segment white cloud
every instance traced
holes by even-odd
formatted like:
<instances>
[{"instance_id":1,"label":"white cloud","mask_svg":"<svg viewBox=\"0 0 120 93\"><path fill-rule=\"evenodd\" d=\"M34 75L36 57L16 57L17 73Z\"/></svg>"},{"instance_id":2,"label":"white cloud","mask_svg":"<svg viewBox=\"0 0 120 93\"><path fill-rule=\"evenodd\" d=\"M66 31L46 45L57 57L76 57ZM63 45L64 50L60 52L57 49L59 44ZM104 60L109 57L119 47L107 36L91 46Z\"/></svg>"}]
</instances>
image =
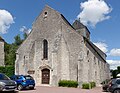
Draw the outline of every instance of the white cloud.
<instances>
[{"instance_id":1,"label":"white cloud","mask_svg":"<svg viewBox=\"0 0 120 93\"><path fill-rule=\"evenodd\" d=\"M110 65L110 69L117 69L118 66L120 66L120 60L107 60L107 61Z\"/></svg>"},{"instance_id":2,"label":"white cloud","mask_svg":"<svg viewBox=\"0 0 120 93\"><path fill-rule=\"evenodd\" d=\"M24 33L29 34L31 31L31 29L29 29L25 26L22 26L20 29L21 32L26 32Z\"/></svg>"},{"instance_id":3,"label":"white cloud","mask_svg":"<svg viewBox=\"0 0 120 93\"><path fill-rule=\"evenodd\" d=\"M4 10L1 10L0 8L0 33L3 34L7 33L7 31L10 27L10 25L14 23L14 21L13 17L8 11Z\"/></svg>"},{"instance_id":4,"label":"white cloud","mask_svg":"<svg viewBox=\"0 0 120 93\"><path fill-rule=\"evenodd\" d=\"M96 42L98 43L94 43L95 45L105 53L108 51L107 47L108 47L106 43L100 42Z\"/></svg>"},{"instance_id":5,"label":"white cloud","mask_svg":"<svg viewBox=\"0 0 120 93\"><path fill-rule=\"evenodd\" d=\"M114 56L120 56L120 49L112 49L109 54L109 55Z\"/></svg>"},{"instance_id":6,"label":"white cloud","mask_svg":"<svg viewBox=\"0 0 120 93\"><path fill-rule=\"evenodd\" d=\"M88 25L95 26L97 23L110 18L111 17L107 15L112 11L112 8L109 7L104 0L88 0L88 1L81 3L80 4L80 8L82 9L82 13L81 11L80 14L76 17L79 18L80 18L80 20L84 25Z\"/></svg>"}]
</instances>

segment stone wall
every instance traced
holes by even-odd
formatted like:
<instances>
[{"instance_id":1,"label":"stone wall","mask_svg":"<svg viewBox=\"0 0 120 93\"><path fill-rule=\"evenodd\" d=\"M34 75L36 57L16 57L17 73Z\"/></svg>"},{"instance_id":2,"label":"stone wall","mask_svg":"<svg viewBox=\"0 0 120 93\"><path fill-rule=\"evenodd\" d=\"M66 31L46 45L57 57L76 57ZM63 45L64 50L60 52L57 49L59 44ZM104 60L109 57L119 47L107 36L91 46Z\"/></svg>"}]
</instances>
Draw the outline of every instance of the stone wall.
<instances>
[{"instance_id":1,"label":"stone wall","mask_svg":"<svg viewBox=\"0 0 120 93\"><path fill-rule=\"evenodd\" d=\"M2 41L0 41L0 66L4 66L4 42Z\"/></svg>"}]
</instances>

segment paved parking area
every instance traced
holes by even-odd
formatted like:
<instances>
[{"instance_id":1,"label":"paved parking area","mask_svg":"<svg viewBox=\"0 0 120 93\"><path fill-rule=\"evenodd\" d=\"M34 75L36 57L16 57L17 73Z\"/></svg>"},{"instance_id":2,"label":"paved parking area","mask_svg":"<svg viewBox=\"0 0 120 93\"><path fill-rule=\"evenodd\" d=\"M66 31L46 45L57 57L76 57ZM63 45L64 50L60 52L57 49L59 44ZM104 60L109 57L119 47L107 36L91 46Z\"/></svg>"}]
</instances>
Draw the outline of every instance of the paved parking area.
<instances>
[{"instance_id":1,"label":"paved parking area","mask_svg":"<svg viewBox=\"0 0 120 93\"><path fill-rule=\"evenodd\" d=\"M101 87L97 87L89 90L77 88L72 88L58 87L53 87L41 86L37 86L35 90L25 90L18 92L21 93L110 93L108 92L102 92L102 88Z\"/></svg>"}]
</instances>

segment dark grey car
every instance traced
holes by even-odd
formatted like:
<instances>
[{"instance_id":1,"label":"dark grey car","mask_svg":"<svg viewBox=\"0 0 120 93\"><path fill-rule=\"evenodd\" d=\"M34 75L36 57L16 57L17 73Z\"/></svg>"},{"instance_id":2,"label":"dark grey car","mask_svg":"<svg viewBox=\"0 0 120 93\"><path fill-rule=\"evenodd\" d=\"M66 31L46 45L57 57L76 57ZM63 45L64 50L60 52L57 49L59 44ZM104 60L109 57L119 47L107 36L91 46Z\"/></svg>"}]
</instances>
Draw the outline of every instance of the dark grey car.
<instances>
[{"instance_id":1,"label":"dark grey car","mask_svg":"<svg viewBox=\"0 0 120 93\"><path fill-rule=\"evenodd\" d=\"M17 86L16 82L12 80L7 76L4 74L0 73L0 91L16 91L17 87Z\"/></svg>"},{"instance_id":2,"label":"dark grey car","mask_svg":"<svg viewBox=\"0 0 120 93\"><path fill-rule=\"evenodd\" d=\"M109 91L112 93L120 93L120 78L115 78L117 79L113 79L109 85Z\"/></svg>"}]
</instances>

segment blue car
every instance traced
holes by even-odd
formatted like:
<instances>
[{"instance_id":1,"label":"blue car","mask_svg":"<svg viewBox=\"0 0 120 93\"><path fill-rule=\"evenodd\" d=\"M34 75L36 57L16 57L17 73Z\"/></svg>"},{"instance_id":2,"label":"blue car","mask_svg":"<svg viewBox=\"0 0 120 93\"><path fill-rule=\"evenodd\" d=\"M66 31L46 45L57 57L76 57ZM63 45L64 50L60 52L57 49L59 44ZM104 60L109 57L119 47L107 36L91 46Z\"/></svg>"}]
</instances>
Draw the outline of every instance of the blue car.
<instances>
[{"instance_id":1,"label":"blue car","mask_svg":"<svg viewBox=\"0 0 120 93\"><path fill-rule=\"evenodd\" d=\"M32 76L28 75L15 75L9 78L11 78L11 79L17 82L17 88L18 90L27 89L34 89L35 85L35 81Z\"/></svg>"}]
</instances>

